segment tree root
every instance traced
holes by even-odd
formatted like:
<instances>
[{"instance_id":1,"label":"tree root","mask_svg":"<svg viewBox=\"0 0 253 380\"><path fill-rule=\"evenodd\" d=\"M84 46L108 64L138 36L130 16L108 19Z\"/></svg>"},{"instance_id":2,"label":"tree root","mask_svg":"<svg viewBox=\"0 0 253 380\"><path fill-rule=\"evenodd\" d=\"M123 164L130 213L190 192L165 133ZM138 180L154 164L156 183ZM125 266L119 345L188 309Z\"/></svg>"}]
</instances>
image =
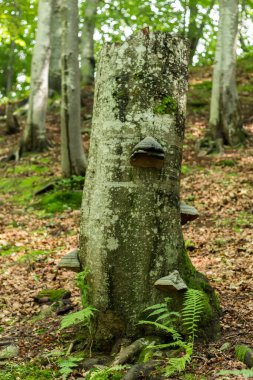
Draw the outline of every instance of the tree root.
<instances>
[{"instance_id":1,"label":"tree root","mask_svg":"<svg viewBox=\"0 0 253 380\"><path fill-rule=\"evenodd\" d=\"M140 364L135 364L127 373L122 379L123 380L131 380L144 379L161 380L163 377L161 375L155 374L152 376L151 372L157 368L157 366L162 366L164 362L160 361L156 361L152 360L148 362Z\"/></svg>"},{"instance_id":2,"label":"tree root","mask_svg":"<svg viewBox=\"0 0 253 380\"><path fill-rule=\"evenodd\" d=\"M111 366L121 365L132 360L134 356L136 356L143 348L149 344L150 343L146 341L145 338L141 338L139 339L138 339L128 346L123 348L122 348L116 357L111 364Z\"/></svg>"}]
</instances>

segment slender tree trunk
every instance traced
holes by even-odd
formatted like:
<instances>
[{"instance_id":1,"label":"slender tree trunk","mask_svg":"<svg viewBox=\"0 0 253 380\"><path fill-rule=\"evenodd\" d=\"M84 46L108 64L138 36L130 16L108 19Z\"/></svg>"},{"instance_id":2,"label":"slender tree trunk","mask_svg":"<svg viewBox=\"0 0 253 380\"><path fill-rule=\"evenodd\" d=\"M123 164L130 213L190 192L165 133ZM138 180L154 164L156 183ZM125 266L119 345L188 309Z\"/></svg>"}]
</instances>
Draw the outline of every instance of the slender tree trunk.
<instances>
[{"instance_id":1,"label":"slender tree trunk","mask_svg":"<svg viewBox=\"0 0 253 380\"><path fill-rule=\"evenodd\" d=\"M29 99L29 105L27 122L21 142L21 151L42 151L48 148L48 144L46 137L46 131L45 124L48 96L48 78L50 55L50 30L52 10L52 0L40 0L38 8L38 26L32 60L30 92Z\"/></svg>"},{"instance_id":2,"label":"slender tree trunk","mask_svg":"<svg viewBox=\"0 0 253 380\"><path fill-rule=\"evenodd\" d=\"M13 70L15 55L14 48L15 50L15 42L11 40L10 49L8 64L6 70L6 96L8 97L10 90L11 92L13 80L13 75L14 71Z\"/></svg>"},{"instance_id":3,"label":"slender tree trunk","mask_svg":"<svg viewBox=\"0 0 253 380\"><path fill-rule=\"evenodd\" d=\"M220 14L214 70L213 73L213 82L209 126L211 136L219 147L225 145L235 146L243 142L244 138L244 134L242 129L242 125L239 102L236 87L236 48L238 21L238 0L220 0Z\"/></svg>"},{"instance_id":4,"label":"slender tree trunk","mask_svg":"<svg viewBox=\"0 0 253 380\"><path fill-rule=\"evenodd\" d=\"M153 285L158 279L177 270L184 281L192 287L205 288L212 292L203 277L196 272L186 254L181 230L179 196L180 174L185 118L185 93L187 85L187 48L183 40L166 33L150 33L147 28L122 44L105 45L101 53L96 80L95 101L88 171L86 175L82 213L80 241L80 258L82 266L89 270L88 283L90 289L89 302L99 310L97 320L95 338L97 342L109 341L118 336L126 335L133 338L138 334L136 325L144 308L160 301L165 296Z\"/></svg>"},{"instance_id":5,"label":"slender tree trunk","mask_svg":"<svg viewBox=\"0 0 253 380\"><path fill-rule=\"evenodd\" d=\"M190 14L189 21L189 25L188 30L187 37L190 42L189 64L192 64L194 55L195 55L196 51L199 41L203 35L203 31L207 21L210 13L213 8L215 1L216 0L211 0L210 4L206 12L202 17L202 19L200 25L197 24L198 9L197 7L196 0L190 0L189 5Z\"/></svg>"},{"instance_id":6,"label":"slender tree trunk","mask_svg":"<svg viewBox=\"0 0 253 380\"><path fill-rule=\"evenodd\" d=\"M49 88L58 92L60 92L61 88L61 0L53 0L53 10L51 22L51 53L49 71Z\"/></svg>"},{"instance_id":7,"label":"slender tree trunk","mask_svg":"<svg viewBox=\"0 0 253 380\"><path fill-rule=\"evenodd\" d=\"M94 70L95 66L94 51L94 38L93 40L94 35L97 7L100 0L86 0L85 9L84 25L83 26L81 40L81 81L84 85L87 84L92 84L94 81Z\"/></svg>"},{"instance_id":8,"label":"slender tree trunk","mask_svg":"<svg viewBox=\"0 0 253 380\"><path fill-rule=\"evenodd\" d=\"M86 159L82 143L80 120L80 77L78 57L78 26L79 22L78 17L78 0L64 0L62 3L62 92L61 115L61 151L62 171L64 176L69 177L73 175L82 175L85 173L86 163Z\"/></svg>"}]
</instances>

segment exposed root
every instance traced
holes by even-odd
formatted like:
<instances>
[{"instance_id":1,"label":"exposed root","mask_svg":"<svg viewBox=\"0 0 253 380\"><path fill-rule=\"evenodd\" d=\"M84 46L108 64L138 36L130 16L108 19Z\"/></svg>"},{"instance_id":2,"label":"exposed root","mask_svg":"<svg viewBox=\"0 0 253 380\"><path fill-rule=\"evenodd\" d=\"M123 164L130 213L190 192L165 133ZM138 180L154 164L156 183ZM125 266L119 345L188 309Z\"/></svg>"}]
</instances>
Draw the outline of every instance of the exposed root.
<instances>
[{"instance_id":1,"label":"exposed root","mask_svg":"<svg viewBox=\"0 0 253 380\"><path fill-rule=\"evenodd\" d=\"M160 366L164 363L161 361L156 361L152 360L147 363L137 364L136 364L132 367L122 379L123 380L129 380L146 379L159 380L163 378L161 375L155 374L152 377L152 371L153 371L158 367L156 366Z\"/></svg>"},{"instance_id":2,"label":"exposed root","mask_svg":"<svg viewBox=\"0 0 253 380\"><path fill-rule=\"evenodd\" d=\"M145 338L140 338L128 346L123 348L118 354L111 364L111 366L121 365L126 363L132 360L143 348L149 344Z\"/></svg>"}]
</instances>

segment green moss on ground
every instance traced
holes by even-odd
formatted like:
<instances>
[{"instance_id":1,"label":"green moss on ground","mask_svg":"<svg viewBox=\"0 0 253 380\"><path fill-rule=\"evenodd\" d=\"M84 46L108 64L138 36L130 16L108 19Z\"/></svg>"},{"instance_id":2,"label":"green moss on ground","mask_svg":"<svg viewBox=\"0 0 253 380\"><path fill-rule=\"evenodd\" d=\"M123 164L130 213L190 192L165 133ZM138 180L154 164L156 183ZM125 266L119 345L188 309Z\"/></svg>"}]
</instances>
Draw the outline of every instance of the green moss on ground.
<instances>
[{"instance_id":1,"label":"green moss on ground","mask_svg":"<svg viewBox=\"0 0 253 380\"><path fill-rule=\"evenodd\" d=\"M42 196L35 206L37 208L45 210L47 212L52 213L61 212L67 209L78 209L81 207L82 195L82 191L54 191L56 192L49 193Z\"/></svg>"},{"instance_id":2,"label":"green moss on ground","mask_svg":"<svg viewBox=\"0 0 253 380\"><path fill-rule=\"evenodd\" d=\"M55 302L65 298L69 298L70 294L70 292L64 289L47 289L40 291L38 295L36 295L36 300L39 300L44 298L48 298L48 301L51 302Z\"/></svg>"},{"instance_id":3,"label":"green moss on ground","mask_svg":"<svg viewBox=\"0 0 253 380\"><path fill-rule=\"evenodd\" d=\"M24 249L24 247L12 245L1 245L0 248L0 256L8 256L14 253L18 252L23 249Z\"/></svg>"},{"instance_id":4,"label":"green moss on ground","mask_svg":"<svg viewBox=\"0 0 253 380\"><path fill-rule=\"evenodd\" d=\"M28 363L21 364L13 363L6 363L0 371L0 379L3 380L15 380L19 379L26 380L52 380L58 378L59 378L59 376L56 371L53 371L49 369L41 368L35 365Z\"/></svg>"}]
</instances>

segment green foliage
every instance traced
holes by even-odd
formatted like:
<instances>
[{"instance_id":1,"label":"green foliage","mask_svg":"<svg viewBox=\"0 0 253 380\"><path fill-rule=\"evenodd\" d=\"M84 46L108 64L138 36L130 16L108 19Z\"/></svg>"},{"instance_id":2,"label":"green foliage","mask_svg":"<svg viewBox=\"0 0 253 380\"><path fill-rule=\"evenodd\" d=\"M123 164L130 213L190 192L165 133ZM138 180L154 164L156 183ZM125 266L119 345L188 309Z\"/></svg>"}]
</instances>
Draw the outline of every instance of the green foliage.
<instances>
[{"instance_id":1,"label":"green foliage","mask_svg":"<svg viewBox=\"0 0 253 380\"><path fill-rule=\"evenodd\" d=\"M190 363L193 351L194 341L200 320L203 314L206 305L206 301L203 291L193 289L189 289L185 292L183 306L181 313L171 311L169 307L171 300L170 298L165 298L164 302L159 304L154 305L145 309L145 311L153 311L146 317L156 319L152 321L143 320L139 322L140 324L151 325L158 329L166 332L173 341L169 343L147 346L151 349L160 349L176 347L182 350L182 356L174 358L169 358L165 370L165 376L171 376L177 372L181 372L185 370L187 364ZM187 341L184 341L182 337L178 332L175 326L181 320L184 326L185 326L188 337Z\"/></svg>"},{"instance_id":2,"label":"green foliage","mask_svg":"<svg viewBox=\"0 0 253 380\"><path fill-rule=\"evenodd\" d=\"M93 316L96 309L90 306L87 306L86 308L77 312L71 313L63 317L61 321L61 325L60 330L64 329L65 328L71 327L78 324L82 324L84 326L89 326L91 319Z\"/></svg>"},{"instance_id":3,"label":"green foliage","mask_svg":"<svg viewBox=\"0 0 253 380\"><path fill-rule=\"evenodd\" d=\"M53 371L52 370L39 368L39 367L29 363L21 364L11 363L7 363L2 370L1 368L0 371L0 376L1 380L15 380L19 379L26 380L35 380L33 379L40 380L52 380L58 378L57 374Z\"/></svg>"},{"instance_id":4,"label":"green foliage","mask_svg":"<svg viewBox=\"0 0 253 380\"><path fill-rule=\"evenodd\" d=\"M57 363L60 368L59 372L62 376L62 380L66 380L73 371L73 369L77 367L79 362L84 359L81 357L70 356L66 358L58 360L58 362Z\"/></svg>"},{"instance_id":5,"label":"green foliage","mask_svg":"<svg viewBox=\"0 0 253 380\"><path fill-rule=\"evenodd\" d=\"M6 245L1 245L0 248L0 256L7 256L20 251L21 250L25 248L23 247L17 246L13 246L8 244Z\"/></svg>"},{"instance_id":6,"label":"green foliage","mask_svg":"<svg viewBox=\"0 0 253 380\"><path fill-rule=\"evenodd\" d=\"M42 259L46 259L46 258L50 253L50 251L40 250L33 250L28 253L23 255L18 258L18 262L23 263L27 263L31 264L37 261Z\"/></svg>"},{"instance_id":7,"label":"green foliage","mask_svg":"<svg viewBox=\"0 0 253 380\"><path fill-rule=\"evenodd\" d=\"M92 370L87 376L87 380L118 380L122 379L123 373L124 370L128 368L127 366L118 365L116 366L104 369L100 369Z\"/></svg>"},{"instance_id":8,"label":"green foliage","mask_svg":"<svg viewBox=\"0 0 253 380\"><path fill-rule=\"evenodd\" d=\"M84 270L76 275L76 283L80 291L81 295L81 299L82 305L84 309L74 313L71 313L63 317L61 324L60 330L79 324L82 324L82 326L87 327L90 333L91 333L91 320L94 315L94 313L96 310L95 308L87 304L87 298L88 286L85 281L86 277L88 273L88 270Z\"/></svg>"},{"instance_id":9,"label":"green foliage","mask_svg":"<svg viewBox=\"0 0 253 380\"><path fill-rule=\"evenodd\" d=\"M81 190L83 189L84 181L84 177L82 176L73 175L72 177L68 178L64 178L56 182L56 189L61 190Z\"/></svg>"},{"instance_id":10,"label":"green foliage","mask_svg":"<svg viewBox=\"0 0 253 380\"><path fill-rule=\"evenodd\" d=\"M184 326L185 326L190 340L193 342L197 332L199 322L204 310L205 306L205 300L203 292L199 290L193 289L188 289L185 294L184 299L182 314L182 318Z\"/></svg>"},{"instance_id":11,"label":"green foliage","mask_svg":"<svg viewBox=\"0 0 253 380\"><path fill-rule=\"evenodd\" d=\"M241 370L223 370L218 373L218 375L229 375L239 377L249 378L253 378L253 369L243 369Z\"/></svg>"}]
</instances>

